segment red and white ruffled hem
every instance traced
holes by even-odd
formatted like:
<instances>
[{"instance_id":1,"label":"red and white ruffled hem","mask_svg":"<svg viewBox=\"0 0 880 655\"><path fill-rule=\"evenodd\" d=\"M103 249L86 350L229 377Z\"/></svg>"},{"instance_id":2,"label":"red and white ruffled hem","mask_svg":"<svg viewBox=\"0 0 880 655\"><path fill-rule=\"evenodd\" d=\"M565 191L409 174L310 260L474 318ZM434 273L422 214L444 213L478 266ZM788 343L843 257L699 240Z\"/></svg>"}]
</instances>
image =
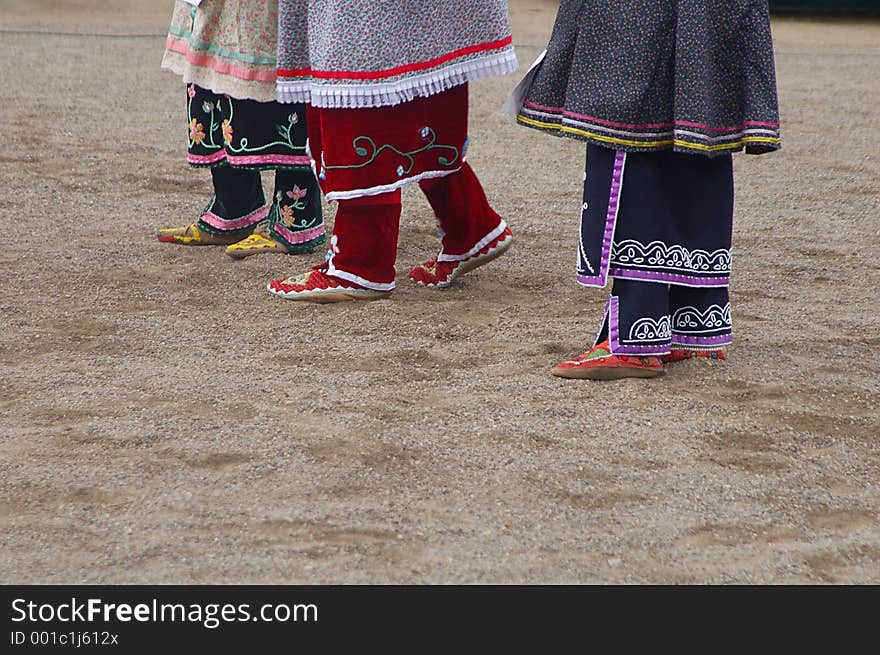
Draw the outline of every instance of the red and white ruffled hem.
<instances>
[{"instance_id":1,"label":"red and white ruffled hem","mask_svg":"<svg viewBox=\"0 0 880 655\"><path fill-rule=\"evenodd\" d=\"M390 82L336 83L311 79L284 79L284 71L279 71L277 86L278 101L284 103L308 103L316 107L334 109L350 109L392 106L412 101L418 97L428 97L469 82L485 78L504 75L517 71L518 64L514 50L510 48L493 54L454 63L440 69Z\"/></svg>"}]
</instances>

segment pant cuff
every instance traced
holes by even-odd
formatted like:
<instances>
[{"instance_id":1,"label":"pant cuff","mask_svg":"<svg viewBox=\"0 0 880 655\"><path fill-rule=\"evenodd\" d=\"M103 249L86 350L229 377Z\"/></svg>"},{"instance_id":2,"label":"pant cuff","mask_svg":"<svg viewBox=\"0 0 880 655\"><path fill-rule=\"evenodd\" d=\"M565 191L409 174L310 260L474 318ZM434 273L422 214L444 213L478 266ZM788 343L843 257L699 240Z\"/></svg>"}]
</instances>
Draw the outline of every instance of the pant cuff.
<instances>
[{"instance_id":1,"label":"pant cuff","mask_svg":"<svg viewBox=\"0 0 880 655\"><path fill-rule=\"evenodd\" d=\"M395 282L385 283L374 282L352 273L336 268L330 260L326 274L341 279L351 282L367 289L378 291L393 291L396 287Z\"/></svg>"},{"instance_id":2,"label":"pant cuff","mask_svg":"<svg viewBox=\"0 0 880 655\"><path fill-rule=\"evenodd\" d=\"M198 223L199 227L213 233L220 233L237 232L251 229L268 216L270 209L269 205L264 205L241 217L232 219L228 219L221 217L209 210L204 212L199 218Z\"/></svg>"},{"instance_id":3,"label":"pant cuff","mask_svg":"<svg viewBox=\"0 0 880 655\"><path fill-rule=\"evenodd\" d=\"M471 248L466 252L462 254L446 254L441 250L437 258L437 262L449 262L466 260L478 253L490 243L501 235L507 227L506 223L502 218L498 225L482 238Z\"/></svg>"},{"instance_id":4,"label":"pant cuff","mask_svg":"<svg viewBox=\"0 0 880 655\"><path fill-rule=\"evenodd\" d=\"M622 343L622 336L619 306L619 297L611 296L608 301L607 311L609 344L610 351L614 354L639 356L660 355L669 354L671 350L671 336L668 316L661 317L657 320L649 317L643 318L631 325L628 334L631 343ZM632 343L638 339L642 343Z\"/></svg>"}]
</instances>

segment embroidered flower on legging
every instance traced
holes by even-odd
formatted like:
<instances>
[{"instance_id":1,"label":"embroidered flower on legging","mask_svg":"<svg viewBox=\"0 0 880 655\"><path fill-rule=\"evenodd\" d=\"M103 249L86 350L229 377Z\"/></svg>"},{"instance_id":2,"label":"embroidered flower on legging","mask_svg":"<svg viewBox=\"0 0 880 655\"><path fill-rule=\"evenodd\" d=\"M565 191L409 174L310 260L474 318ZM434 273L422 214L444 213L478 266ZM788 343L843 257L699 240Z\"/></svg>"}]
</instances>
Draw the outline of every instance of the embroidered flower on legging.
<instances>
[{"instance_id":1,"label":"embroidered flower on legging","mask_svg":"<svg viewBox=\"0 0 880 655\"><path fill-rule=\"evenodd\" d=\"M189 139L195 144L201 144L205 139L205 134L203 125L193 118L190 122L189 127Z\"/></svg>"},{"instance_id":2,"label":"embroidered flower on legging","mask_svg":"<svg viewBox=\"0 0 880 655\"><path fill-rule=\"evenodd\" d=\"M190 84L187 88L187 93L189 97L191 99L195 97L196 93L195 85L194 84Z\"/></svg>"},{"instance_id":3,"label":"embroidered flower on legging","mask_svg":"<svg viewBox=\"0 0 880 655\"><path fill-rule=\"evenodd\" d=\"M399 165L396 171L398 176L401 177L404 175L405 171L404 167L401 165Z\"/></svg>"},{"instance_id":4,"label":"embroidered flower on legging","mask_svg":"<svg viewBox=\"0 0 880 655\"><path fill-rule=\"evenodd\" d=\"M288 227L295 227L296 218L292 207L288 205L285 205L280 208L281 219L282 224Z\"/></svg>"},{"instance_id":5,"label":"embroidered flower on legging","mask_svg":"<svg viewBox=\"0 0 880 655\"><path fill-rule=\"evenodd\" d=\"M231 144L233 137L234 131L229 119L225 119L222 123L222 131L223 139L225 144Z\"/></svg>"},{"instance_id":6,"label":"embroidered flower on legging","mask_svg":"<svg viewBox=\"0 0 880 655\"><path fill-rule=\"evenodd\" d=\"M202 108L205 113L209 113L213 111L214 107L213 103L206 101L202 103Z\"/></svg>"},{"instance_id":7,"label":"embroidered flower on legging","mask_svg":"<svg viewBox=\"0 0 880 655\"><path fill-rule=\"evenodd\" d=\"M295 111L289 115L288 120L290 124L297 124L299 120L298 115Z\"/></svg>"},{"instance_id":8,"label":"embroidered flower on legging","mask_svg":"<svg viewBox=\"0 0 880 655\"><path fill-rule=\"evenodd\" d=\"M296 201L297 201L307 196L307 189L302 189L297 186L299 185L294 185L293 189L286 192L288 197Z\"/></svg>"}]
</instances>

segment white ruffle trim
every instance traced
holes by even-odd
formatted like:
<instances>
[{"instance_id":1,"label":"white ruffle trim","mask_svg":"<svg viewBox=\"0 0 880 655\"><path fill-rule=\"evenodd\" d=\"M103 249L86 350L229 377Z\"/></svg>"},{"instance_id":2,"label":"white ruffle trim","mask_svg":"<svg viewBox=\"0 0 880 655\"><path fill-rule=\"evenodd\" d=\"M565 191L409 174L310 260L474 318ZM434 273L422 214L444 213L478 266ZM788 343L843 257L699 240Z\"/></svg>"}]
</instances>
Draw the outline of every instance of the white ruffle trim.
<instances>
[{"instance_id":1,"label":"white ruffle trim","mask_svg":"<svg viewBox=\"0 0 880 655\"><path fill-rule=\"evenodd\" d=\"M395 290L396 286L394 282L388 283L379 283L373 282L354 274L335 268L331 260L328 266L327 274L356 284L370 290L377 291L386 292Z\"/></svg>"},{"instance_id":2,"label":"white ruffle trim","mask_svg":"<svg viewBox=\"0 0 880 655\"><path fill-rule=\"evenodd\" d=\"M347 190L343 191L333 191L325 193L325 197L328 202L353 199L363 197L380 195L392 192L409 184L428 179L434 179L447 176L457 172L461 170L460 166L458 169L426 171L417 175L404 178L389 184L376 186L368 188Z\"/></svg>"},{"instance_id":3,"label":"white ruffle trim","mask_svg":"<svg viewBox=\"0 0 880 655\"><path fill-rule=\"evenodd\" d=\"M491 231L487 234L470 249L466 253L458 255L449 255L444 253L442 249L436 259L439 262L448 262L463 261L472 257L478 253L490 243L501 235L508 226L503 218L498 225Z\"/></svg>"},{"instance_id":4,"label":"white ruffle trim","mask_svg":"<svg viewBox=\"0 0 880 655\"><path fill-rule=\"evenodd\" d=\"M279 78L277 82L278 101L284 103L309 103L317 107L337 109L365 108L387 106L392 106L411 101L417 97L428 97L448 90L462 84L484 78L504 75L517 71L518 64L514 50L511 48L489 56L459 62L425 74L407 77L394 82L350 84L340 84L310 80L285 81Z\"/></svg>"}]
</instances>

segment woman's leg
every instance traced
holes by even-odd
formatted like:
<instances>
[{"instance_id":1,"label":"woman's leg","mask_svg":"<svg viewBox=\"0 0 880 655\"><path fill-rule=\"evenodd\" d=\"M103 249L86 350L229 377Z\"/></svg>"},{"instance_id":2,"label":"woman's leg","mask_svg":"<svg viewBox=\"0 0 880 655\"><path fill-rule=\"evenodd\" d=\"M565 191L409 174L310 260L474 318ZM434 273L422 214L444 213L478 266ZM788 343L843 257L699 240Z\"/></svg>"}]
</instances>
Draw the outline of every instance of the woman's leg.
<instances>
[{"instance_id":1,"label":"woman's leg","mask_svg":"<svg viewBox=\"0 0 880 655\"><path fill-rule=\"evenodd\" d=\"M420 285L432 288L445 288L452 284L456 278L495 259L506 251L512 243L512 235L506 223L490 206L483 188L472 168L464 159L467 147L467 141L461 153L461 165L459 170L443 177L421 180L420 185L434 211L442 236L441 249L435 258L413 268L409 274L410 279ZM455 118L461 132L467 134L469 103L467 84L443 93L445 111Z\"/></svg>"},{"instance_id":2,"label":"woman's leg","mask_svg":"<svg viewBox=\"0 0 880 655\"><path fill-rule=\"evenodd\" d=\"M339 201L327 261L308 272L285 279L269 282L268 291L289 299L316 302L332 302L348 300L373 300L389 296L395 287L395 265L401 208L400 191Z\"/></svg>"},{"instance_id":3,"label":"woman's leg","mask_svg":"<svg viewBox=\"0 0 880 655\"><path fill-rule=\"evenodd\" d=\"M732 342L732 327L731 310L728 287L694 287L672 286L670 292L671 353L663 359L670 362L699 357L718 359L726 359L727 348Z\"/></svg>"},{"instance_id":4,"label":"woman's leg","mask_svg":"<svg viewBox=\"0 0 880 655\"><path fill-rule=\"evenodd\" d=\"M657 283L615 279L595 345L591 349L579 356L558 365L552 371L555 376L568 378L605 380L629 377L654 377L664 374L660 357L670 352L671 338L669 308L669 285Z\"/></svg>"},{"instance_id":5,"label":"woman's leg","mask_svg":"<svg viewBox=\"0 0 880 655\"><path fill-rule=\"evenodd\" d=\"M442 236L442 247L436 259L428 261L412 269L409 276L415 283L429 287L443 288L448 286L459 276L498 257L508 249L512 242L512 235L506 223L490 206L482 186L469 164L465 162L459 171L442 178L423 180L419 183L434 211Z\"/></svg>"},{"instance_id":6,"label":"woman's leg","mask_svg":"<svg viewBox=\"0 0 880 655\"><path fill-rule=\"evenodd\" d=\"M247 236L261 220L265 219L269 212L263 193L260 175L257 170L239 169L229 165L225 146L223 98L206 89L191 84L187 88L188 151L187 156L189 164L196 168L211 168L213 194L208 204L195 222L183 227L158 229L157 236L160 241L185 245L224 245L234 243Z\"/></svg>"}]
</instances>

